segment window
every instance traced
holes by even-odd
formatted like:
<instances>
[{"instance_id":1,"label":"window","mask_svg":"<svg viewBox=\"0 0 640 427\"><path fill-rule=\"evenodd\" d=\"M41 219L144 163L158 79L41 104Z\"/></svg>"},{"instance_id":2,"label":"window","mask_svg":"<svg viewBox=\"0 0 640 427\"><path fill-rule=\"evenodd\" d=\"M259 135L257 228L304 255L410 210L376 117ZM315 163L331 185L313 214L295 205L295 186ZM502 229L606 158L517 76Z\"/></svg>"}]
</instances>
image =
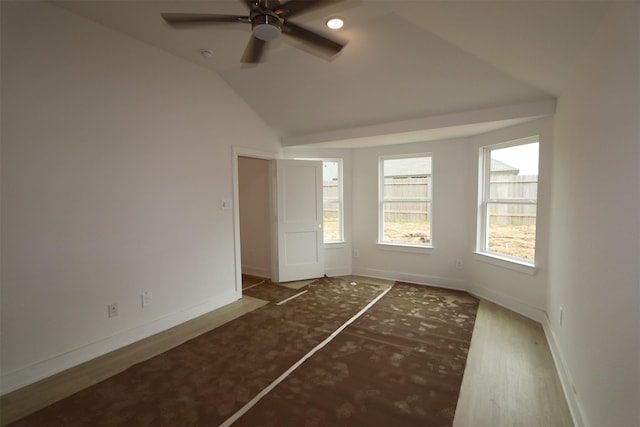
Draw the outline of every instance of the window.
<instances>
[{"instance_id":1,"label":"window","mask_svg":"<svg viewBox=\"0 0 640 427\"><path fill-rule=\"evenodd\" d=\"M428 154L419 154L410 156L394 157L381 157L379 164L380 171L379 216L379 242L384 243L414 246L425 246L430 247L432 243L431 227L432 197L432 156Z\"/></svg>"},{"instance_id":2,"label":"window","mask_svg":"<svg viewBox=\"0 0 640 427\"><path fill-rule=\"evenodd\" d=\"M539 142L537 137L508 143L482 147L480 153L480 187L478 241L478 252L497 256L533 265L535 258L538 169Z\"/></svg>"},{"instance_id":3,"label":"window","mask_svg":"<svg viewBox=\"0 0 640 427\"><path fill-rule=\"evenodd\" d=\"M323 210L324 232L324 242L329 243L344 242L343 221L343 201L342 178L342 160L323 160Z\"/></svg>"}]
</instances>

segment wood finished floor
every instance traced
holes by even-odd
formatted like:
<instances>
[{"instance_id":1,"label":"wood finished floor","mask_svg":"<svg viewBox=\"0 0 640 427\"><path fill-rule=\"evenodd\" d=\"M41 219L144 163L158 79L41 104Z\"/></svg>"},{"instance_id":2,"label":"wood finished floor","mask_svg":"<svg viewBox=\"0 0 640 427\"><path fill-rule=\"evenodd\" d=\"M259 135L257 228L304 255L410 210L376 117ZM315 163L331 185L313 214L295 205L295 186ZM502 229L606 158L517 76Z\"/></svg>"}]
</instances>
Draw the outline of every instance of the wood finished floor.
<instances>
[{"instance_id":1,"label":"wood finished floor","mask_svg":"<svg viewBox=\"0 0 640 427\"><path fill-rule=\"evenodd\" d=\"M454 427L515 426L529 427L574 426L543 328L539 323L485 300L481 300L477 316L454 421Z\"/></svg>"},{"instance_id":2,"label":"wood finished floor","mask_svg":"<svg viewBox=\"0 0 640 427\"><path fill-rule=\"evenodd\" d=\"M92 360L0 397L0 425L4 426L50 404L119 373L136 364L151 358L253 310L269 303L266 301L246 296L240 300L175 327Z\"/></svg>"},{"instance_id":3,"label":"wood finished floor","mask_svg":"<svg viewBox=\"0 0 640 427\"><path fill-rule=\"evenodd\" d=\"M479 308L454 422L454 427L471 426L573 426L571 417L541 325L495 304L482 300ZM0 398L1 424L4 425L119 372L134 364L159 354L191 338L203 333L261 306L265 303L250 297L244 297L240 301L159 334L6 395Z\"/></svg>"}]
</instances>

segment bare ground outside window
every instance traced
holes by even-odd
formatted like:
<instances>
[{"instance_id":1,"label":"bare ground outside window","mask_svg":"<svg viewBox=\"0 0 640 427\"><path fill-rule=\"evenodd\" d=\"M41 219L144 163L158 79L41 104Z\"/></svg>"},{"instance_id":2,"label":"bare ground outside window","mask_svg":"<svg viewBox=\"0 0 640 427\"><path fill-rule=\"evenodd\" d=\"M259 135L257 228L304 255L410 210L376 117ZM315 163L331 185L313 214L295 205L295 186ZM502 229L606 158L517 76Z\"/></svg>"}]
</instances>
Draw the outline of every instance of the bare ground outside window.
<instances>
[{"instance_id":1,"label":"bare ground outside window","mask_svg":"<svg viewBox=\"0 0 640 427\"><path fill-rule=\"evenodd\" d=\"M535 238L536 228L535 224L491 224L489 228L489 251L496 253L511 256L533 261L535 253ZM413 222L405 221L387 221L385 238L390 241L414 244L421 244L430 243L431 233L428 225L421 221ZM324 229L325 241L328 236L337 236L338 221L334 218L325 218Z\"/></svg>"},{"instance_id":2,"label":"bare ground outside window","mask_svg":"<svg viewBox=\"0 0 640 427\"><path fill-rule=\"evenodd\" d=\"M536 224L498 224L492 223L489 227L489 251L500 254L517 257L531 261L534 261L535 251Z\"/></svg>"}]
</instances>

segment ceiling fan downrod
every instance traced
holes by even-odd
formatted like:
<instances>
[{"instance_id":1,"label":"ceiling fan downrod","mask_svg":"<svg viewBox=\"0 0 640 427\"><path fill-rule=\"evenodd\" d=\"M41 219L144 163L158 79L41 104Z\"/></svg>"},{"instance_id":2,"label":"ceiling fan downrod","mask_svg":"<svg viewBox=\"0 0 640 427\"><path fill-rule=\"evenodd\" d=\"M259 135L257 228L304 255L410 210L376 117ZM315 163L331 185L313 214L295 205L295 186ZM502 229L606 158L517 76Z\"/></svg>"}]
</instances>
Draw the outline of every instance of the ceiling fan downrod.
<instances>
[{"instance_id":1,"label":"ceiling fan downrod","mask_svg":"<svg viewBox=\"0 0 640 427\"><path fill-rule=\"evenodd\" d=\"M204 24L227 23L252 23L252 34L240 62L254 64L259 62L269 41L277 39L282 33L318 48L329 54L334 55L341 51L346 43L339 41L320 33L290 21L289 18L294 16L328 4L336 0L289 0L283 3L278 0L241 0L249 10L249 16L245 15L184 13L161 13L161 17L170 25L176 27L185 27Z\"/></svg>"}]
</instances>

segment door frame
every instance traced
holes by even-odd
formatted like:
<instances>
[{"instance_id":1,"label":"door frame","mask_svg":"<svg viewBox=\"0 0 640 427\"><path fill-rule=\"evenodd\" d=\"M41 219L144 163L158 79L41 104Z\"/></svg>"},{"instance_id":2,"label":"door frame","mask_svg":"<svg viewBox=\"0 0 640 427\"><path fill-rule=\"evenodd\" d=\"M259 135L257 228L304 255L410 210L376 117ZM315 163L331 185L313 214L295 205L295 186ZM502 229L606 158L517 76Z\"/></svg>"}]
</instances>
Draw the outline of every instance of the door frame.
<instances>
[{"instance_id":1,"label":"door frame","mask_svg":"<svg viewBox=\"0 0 640 427\"><path fill-rule=\"evenodd\" d=\"M239 157L246 157L267 160L273 163L274 160L280 158L277 153L271 153L243 147L232 146L232 162L233 184L233 219L234 253L235 287L236 296L239 300L242 296L242 270L241 249L240 226L239 191L239 180L238 175L239 161ZM277 260L277 243L275 240L273 218L274 220L273 203L274 193L272 188L274 184L273 174L271 169L269 175L271 192L270 199L270 207L272 220L270 233L271 237L270 262L271 275L273 275L274 269L274 264Z\"/></svg>"}]
</instances>

